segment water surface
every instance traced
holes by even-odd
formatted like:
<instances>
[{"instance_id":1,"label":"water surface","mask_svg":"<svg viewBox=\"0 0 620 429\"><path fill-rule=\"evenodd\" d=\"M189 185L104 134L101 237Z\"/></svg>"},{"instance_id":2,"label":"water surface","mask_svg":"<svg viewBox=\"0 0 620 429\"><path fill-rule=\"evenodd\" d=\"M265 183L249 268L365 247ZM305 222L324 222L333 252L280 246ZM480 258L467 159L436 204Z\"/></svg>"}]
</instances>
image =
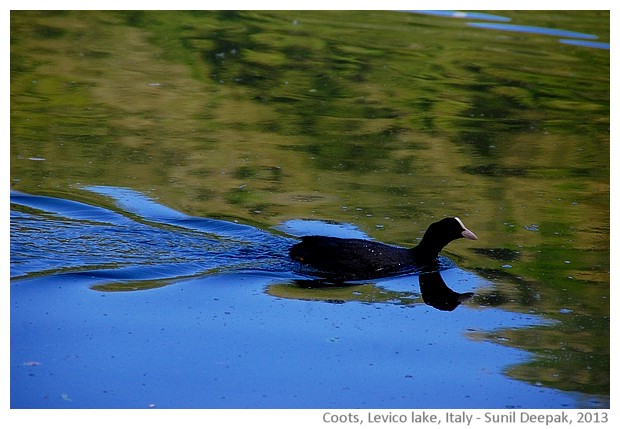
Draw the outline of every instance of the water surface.
<instances>
[{"instance_id":1,"label":"water surface","mask_svg":"<svg viewBox=\"0 0 620 429\"><path fill-rule=\"evenodd\" d=\"M385 12L252 12L13 12L11 18L11 406L17 408L197 407L202 408L288 407L385 408L609 407L609 84L609 12L489 12L484 14ZM475 295L449 312L426 304L422 291L425 279L415 274L334 288L310 283L287 256L288 247L303 233L363 236L403 246L415 246L429 224L446 216L459 216L480 240L452 243L445 249L441 279L453 291ZM507 31L488 21L549 31Z\"/></svg>"}]
</instances>

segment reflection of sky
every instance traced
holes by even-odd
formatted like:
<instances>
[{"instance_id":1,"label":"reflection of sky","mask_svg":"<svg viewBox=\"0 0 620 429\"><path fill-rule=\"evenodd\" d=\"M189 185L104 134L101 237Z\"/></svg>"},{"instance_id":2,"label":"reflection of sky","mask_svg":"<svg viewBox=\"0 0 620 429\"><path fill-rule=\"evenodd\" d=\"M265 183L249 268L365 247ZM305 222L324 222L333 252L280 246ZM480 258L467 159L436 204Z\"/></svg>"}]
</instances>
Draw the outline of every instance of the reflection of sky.
<instances>
[{"instance_id":1,"label":"reflection of sky","mask_svg":"<svg viewBox=\"0 0 620 429\"><path fill-rule=\"evenodd\" d=\"M598 37L594 35L564 30L543 27L496 23L482 23L477 22L473 23L467 23L467 25L472 27L506 31L519 32L534 34L540 34L563 37L567 37L583 39L597 39Z\"/></svg>"},{"instance_id":2,"label":"reflection of sky","mask_svg":"<svg viewBox=\"0 0 620 429\"><path fill-rule=\"evenodd\" d=\"M130 189L92 185L87 190L104 198L114 209L64 199L11 192L12 264L16 250L34 242L41 253L35 254L36 264L11 284L11 406L18 408L345 408L364 406L371 408L471 408L492 407L556 408L574 402L573 394L516 381L504 374L503 368L534 358L529 351L474 339L486 339L489 331L551 324L535 314L518 314L471 303L449 315L413 301L418 297L416 276L407 275L378 280L365 301L336 304L329 300L283 299L265 292L269 285L299 278L290 269L287 253L291 240L245 224L185 215ZM355 225L291 219L278 230L303 233L324 231L364 237ZM448 265L440 277L456 291L469 292L489 284L481 276ZM36 275L26 276L34 266Z\"/></svg>"},{"instance_id":3,"label":"reflection of sky","mask_svg":"<svg viewBox=\"0 0 620 429\"><path fill-rule=\"evenodd\" d=\"M513 329L545 323L537 315L513 313L493 308L463 307L449 314L420 307L354 303L342 305L298 300L283 301L262 292L273 277L235 273L195 279L148 291L123 293L84 293L92 280L87 277L38 277L11 285L11 381L11 406L18 408L350 408L365 406L371 408L500 408L504 407L553 408L576 405L576 394L516 381L504 374L504 368L532 358L531 352L486 341L472 341L495 329ZM449 282L463 284L461 269L445 273ZM465 283L473 287L480 279L469 273Z\"/></svg>"},{"instance_id":4,"label":"reflection of sky","mask_svg":"<svg viewBox=\"0 0 620 429\"><path fill-rule=\"evenodd\" d=\"M610 49L610 44L603 42L589 42L581 39L585 39L589 40L598 39L598 36L590 34L552 28L532 26L490 22L468 22L467 25L471 27L495 30L547 35L567 38L571 39L560 39L558 42L576 46L604 49ZM474 19L484 21L498 21L507 22L512 20L510 18L496 15L474 12L467 12L444 10L429 10L425 11L413 10L406 12L451 18L468 19Z\"/></svg>"},{"instance_id":5,"label":"reflection of sky","mask_svg":"<svg viewBox=\"0 0 620 429\"><path fill-rule=\"evenodd\" d=\"M579 46L595 48L601 49L605 49L610 50L610 43L600 42L595 42L583 40L575 39L560 39L559 42L561 43Z\"/></svg>"},{"instance_id":6,"label":"reflection of sky","mask_svg":"<svg viewBox=\"0 0 620 429\"><path fill-rule=\"evenodd\" d=\"M369 238L364 232L359 230L355 225L344 223L330 223L318 220L294 219L283 222L280 226L274 228L291 235L295 236L312 235L328 235L333 237L346 238L369 239Z\"/></svg>"}]
</instances>

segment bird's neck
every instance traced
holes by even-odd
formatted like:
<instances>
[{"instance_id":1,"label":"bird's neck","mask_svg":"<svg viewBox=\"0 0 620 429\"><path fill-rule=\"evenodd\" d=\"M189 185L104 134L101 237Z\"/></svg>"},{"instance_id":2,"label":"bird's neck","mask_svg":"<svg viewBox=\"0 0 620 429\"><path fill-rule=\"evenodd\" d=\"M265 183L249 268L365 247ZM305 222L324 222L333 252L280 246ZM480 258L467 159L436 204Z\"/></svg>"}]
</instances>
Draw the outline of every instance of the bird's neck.
<instances>
[{"instance_id":1,"label":"bird's neck","mask_svg":"<svg viewBox=\"0 0 620 429\"><path fill-rule=\"evenodd\" d=\"M441 250L444 246L436 243L432 243L428 240L423 239L418 245L410 250L412 257L421 262L432 262L436 260Z\"/></svg>"}]
</instances>

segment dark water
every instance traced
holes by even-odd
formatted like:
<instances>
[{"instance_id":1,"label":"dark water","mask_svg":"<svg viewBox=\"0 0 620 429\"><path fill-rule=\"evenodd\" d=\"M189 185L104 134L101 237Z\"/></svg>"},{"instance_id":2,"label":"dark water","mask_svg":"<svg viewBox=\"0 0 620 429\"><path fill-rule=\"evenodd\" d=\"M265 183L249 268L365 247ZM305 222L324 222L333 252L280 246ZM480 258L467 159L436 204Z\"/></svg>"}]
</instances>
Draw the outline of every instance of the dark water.
<instances>
[{"instance_id":1,"label":"dark water","mask_svg":"<svg viewBox=\"0 0 620 429\"><path fill-rule=\"evenodd\" d=\"M326 408L570 408L609 407L609 45L608 12L518 12L479 15L391 12L15 12L11 14L11 404L13 408ZM416 273L335 287L315 282L286 256L296 236L309 233L372 238L404 246L414 246L428 225L444 216L459 216L480 240L451 243L442 254L442 271L431 276ZM451 311L441 310L447 291L475 294Z\"/></svg>"}]
</instances>

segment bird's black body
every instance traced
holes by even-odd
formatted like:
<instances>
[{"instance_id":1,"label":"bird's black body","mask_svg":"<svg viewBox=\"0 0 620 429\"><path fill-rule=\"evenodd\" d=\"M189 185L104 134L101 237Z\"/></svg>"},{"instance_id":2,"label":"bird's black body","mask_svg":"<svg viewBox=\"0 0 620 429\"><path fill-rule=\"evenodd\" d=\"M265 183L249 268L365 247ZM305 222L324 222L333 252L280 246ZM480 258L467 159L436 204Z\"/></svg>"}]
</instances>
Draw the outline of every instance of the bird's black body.
<instances>
[{"instance_id":1,"label":"bird's black body","mask_svg":"<svg viewBox=\"0 0 620 429\"><path fill-rule=\"evenodd\" d=\"M367 240L355 239L347 239L319 236L307 236L302 238L302 241L291 248L290 254L293 259L315 268L328 275L351 279L370 278L382 276L397 272L412 263L411 249L397 247Z\"/></svg>"},{"instance_id":2,"label":"bird's black body","mask_svg":"<svg viewBox=\"0 0 620 429\"><path fill-rule=\"evenodd\" d=\"M475 235L465 227L458 218L446 218L430 225L419 245L411 249L394 246L367 240L355 239L349 239L321 236L305 236L300 243L295 244L290 251L290 255L293 259L320 271L322 276L339 279L361 279L382 277L398 273L412 268L428 266L436 263L439 251L451 241L460 238L476 239Z\"/></svg>"}]
</instances>

